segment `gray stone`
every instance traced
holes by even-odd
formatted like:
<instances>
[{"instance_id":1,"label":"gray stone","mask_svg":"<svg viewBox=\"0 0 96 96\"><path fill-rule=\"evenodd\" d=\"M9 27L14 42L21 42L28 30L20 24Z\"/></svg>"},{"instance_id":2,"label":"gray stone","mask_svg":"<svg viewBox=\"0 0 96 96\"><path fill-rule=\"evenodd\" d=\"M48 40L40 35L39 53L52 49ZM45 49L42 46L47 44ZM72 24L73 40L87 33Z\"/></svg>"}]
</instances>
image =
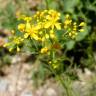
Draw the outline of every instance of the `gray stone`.
<instances>
[{"instance_id":1,"label":"gray stone","mask_svg":"<svg viewBox=\"0 0 96 96\"><path fill-rule=\"evenodd\" d=\"M9 83L8 80L7 80L0 78L0 91L6 91L8 88Z\"/></svg>"},{"instance_id":2,"label":"gray stone","mask_svg":"<svg viewBox=\"0 0 96 96\"><path fill-rule=\"evenodd\" d=\"M33 96L32 92L24 92L20 95L23 96Z\"/></svg>"},{"instance_id":3,"label":"gray stone","mask_svg":"<svg viewBox=\"0 0 96 96\"><path fill-rule=\"evenodd\" d=\"M57 94L55 90L52 88L48 88L46 91L46 96L58 96L55 94Z\"/></svg>"}]
</instances>

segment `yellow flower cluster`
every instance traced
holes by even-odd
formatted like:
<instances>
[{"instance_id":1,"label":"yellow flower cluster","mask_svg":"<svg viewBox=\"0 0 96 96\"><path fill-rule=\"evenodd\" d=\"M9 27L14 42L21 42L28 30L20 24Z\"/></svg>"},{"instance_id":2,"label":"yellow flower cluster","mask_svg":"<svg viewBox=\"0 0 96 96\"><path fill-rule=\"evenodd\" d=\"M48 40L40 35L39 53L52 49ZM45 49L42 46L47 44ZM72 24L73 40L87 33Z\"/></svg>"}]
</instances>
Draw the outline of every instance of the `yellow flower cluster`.
<instances>
[{"instance_id":1,"label":"yellow flower cluster","mask_svg":"<svg viewBox=\"0 0 96 96\"><path fill-rule=\"evenodd\" d=\"M49 64L55 69L59 67L59 63L61 63L56 60L52 60L54 61L49 61Z\"/></svg>"},{"instance_id":2,"label":"yellow flower cluster","mask_svg":"<svg viewBox=\"0 0 96 96\"><path fill-rule=\"evenodd\" d=\"M46 47L45 47L41 49L41 53L47 53L48 52L48 48Z\"/></svg>"},{"instance_id":3,"label":"yellow flower cluster","mask_svg":"<svg viewBox=\"0 0 96 96\"><path fill-rule=\"evenodd\" d=\"M5 46L9 46L13 44L14 46L14 43L17 47L17 51L21 50L19 49L19 45L23 42L24 39L31 39L36 41L40 43L41 45L40 53L41 51L41 53L45 53L49 51L51 47L46 47L52 45L52 43L56 41L56 42L60 40L59 39L56 33L58 29L59 30L62 30L60 29L64 30L64 32L68 33L67 35L72 38L75 38L77 34L78 30L80 32L85 31L83 30L83 26L86 24L83 22L81 22L79 26L80 27L82 27L81 29L78 29L77 23L72 21L72 20L68 14L65 16L65 20L64 23L60 23L60 13L54 10L45 10L43 11L39 11L31 17L25 16L26 15L22 15L20 16L19 14L18 20L22 21L22 23L18 24L18 30L21 34L22 32L22 37L19 37L13 36L12 42L11 42L7 44L5 44ZM10 51L14 48L9 47L11 48L9 49Z\"/></svg>"},{"instance_id":4,"label":"yellow flower cluster","mask_svg":"<svg viewBox=\"0 0 96 96\"><path fill-rule=\"evenodd\" d=\"M14 46L17 50L18 53L20 50L19 45L24 41L22 40L25 40L20 37L15 36L9 39L11 39L11 42L6 43L5 42L4 47L8 47L7 46L9 47L9 51L12 51L14 48Z\"/></svg>"},{"instance_id":5,"label":"yellow flower cluster","mask_svg":"<svg viewBox=\"0 0 96 96\"><path fill-rule=\"evenodd\" d=\"M46 47L47 45L46 41L48 41L50 39L55 40L53 39L57 39L56 38L55 30L60 30L61 28L61 23L59 23L60 17L60 13L54 10L43 10L45 11L38 12L32 17L28 17L24 16L24 15L19 18L19 20L23 20L24 22L19 24L18 26L18 30L24 34L24 38L27 39L25 38L30 38L43 43L41 44L44 45L44 48L42 47L40 52L42 53L46 53L47 50L48 52L48 48Z\"/></svg>"},{"instance_id":6,"label":"yellow flower cluster","mask_svg":"<svg viewBox=\"0 0 96 96\"><path fill-rule=\"evenodd\" d=\"M82 22L79 24L79 27L76 22L73 22L69 14L68 14L65 16L64 29L67 30L68 36L74 39L78 33L79 32L84 32L84 28L85 24L86 23ZM80 27L82 28L79 28Z\"/></svg>"},{"instance_id":7,"label":"yellow flower cluster","mask_svg":"<svg viewBox=\"0 0 96 96\"><path fill-rule=\"evenodd\" d=\"M21 19L25 21L25 22L18 25L18 29L20 32L24 32L24 38L26 38L30 37L36 40L39 40L44 41L44 40L49 38L50 37L54 38L55 37L54 30L54 29L58 29L59 31L61 28L61 24L57 21L60 20L60 13L56 12L58 11L50 10L45 10L41 12L38 12L32 17L21 16Z\"/></svg>"}]
</instances>

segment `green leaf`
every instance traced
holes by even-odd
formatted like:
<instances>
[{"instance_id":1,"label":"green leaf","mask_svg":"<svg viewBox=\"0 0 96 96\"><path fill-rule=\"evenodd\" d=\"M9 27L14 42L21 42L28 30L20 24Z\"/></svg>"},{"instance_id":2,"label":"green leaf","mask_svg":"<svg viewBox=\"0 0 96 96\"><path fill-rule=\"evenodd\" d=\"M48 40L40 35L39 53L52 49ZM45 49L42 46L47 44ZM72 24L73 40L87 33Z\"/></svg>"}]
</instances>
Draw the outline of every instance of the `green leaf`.
<instances>
[{"instance_id":1,"label":"green leaf","mask_svg":"<svg viewBox=\"0 0 96 96\"><path fill-rule=\"evenodd\" d=\"M74 9L74 8L77 4L78 6L79 0L64 0L64 11L67 12L73 13Z\"/></svg>"},{"instance_id":2,"label":"green leaf","mask_svg":"<svg viewBox=\"0 0 96 96\"><path fill-rule=\"evenodd\" d=\"M86 27L84 30L84 32L79 32L77 36L76 37L76 41L80 41L84 39L89 33L90 27Z\"/></svg>"},{"instance_id":3,"label":"green leaf","mask_svg":"<svg viewBox=\"0 0 96 96\"><path fill-rule=\"evenodd\" d=\"M66 42L66 46L67 50L70 50L74 48L75 42L74 40L69 40L71 41Z\"/></svg>"},{"instance_id":4,"label":"green leaf","mask_svg":"<svg viewBox=\"0 0 96 96\"><path fill-rule=\"evenodd\" d=\"M46 0L46 3L49 9L58 9L59 8L58 3L54 0Z\"/></svg>"}]
</instances>

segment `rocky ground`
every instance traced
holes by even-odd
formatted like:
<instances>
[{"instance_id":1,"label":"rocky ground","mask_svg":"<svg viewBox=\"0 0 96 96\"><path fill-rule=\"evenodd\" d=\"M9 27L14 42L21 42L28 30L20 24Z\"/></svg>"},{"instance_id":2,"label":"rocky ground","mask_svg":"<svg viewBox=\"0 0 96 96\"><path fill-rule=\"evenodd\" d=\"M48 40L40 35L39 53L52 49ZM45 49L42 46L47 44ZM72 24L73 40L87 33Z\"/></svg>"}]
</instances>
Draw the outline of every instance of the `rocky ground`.
<instances>
[{"instance_id":1,"label":"rocky ground","mask_svg":"<svg viewBox=\"0 0 96 96\"><path fill-rule=\"evenodd\" d=\"M59 84L58 84L52 80L47 80L43 85L36 89L35 87L34 89L34 84L32 83L34 83L31 76L32 76L32 72L31 74L33 68L34 68L32 64L28 64L23 62L24 63L20 62L23 60L19 59L23 56L19 57L18 55L16 56L14 56L12 60L12 65L9 67L4 67L4 69L3 69L5 73L5 75L0 77L0 96L62 96L62 91L64 91L60 89L62 89ZM89 94L90 91L95 92L96 92L96 76L95 78L96 74L94 73L93 73L87 69L85 69L85 73L82 73L81 70L78 70L78 75L80 80L76 81L74 81L73 86L73 88L76 93L77 94L78 94L79 92L80 96L90 96ZM90 95L92 96L96 96L92 93L94 95ZM75 95L77 96L79 95ZM24 58L23 59L24 61Z\"/></svg>"},{"instance_id":2,"label":"rocky ground","mask_svg":"<svg viewBox=\"0 0 96 96\"><path fill-rule=\"evenodd\" d=\"M21 58L20 60L19 56L15 56L12 60L12 64L13 63L10 67L4 67L4 69L3 69L6 75L2 77L1 75L0 80L0 96L60 96L60 90L57 84L53 83L55 82L51 80L52 82L49 81L49 80L45 82L47 83L42 86L36 89L36 87L35 89L33 85L32 75L31 71L32 71L33 66L29 64L25 63L21 63Z\"/></svg>"}]
</instances>

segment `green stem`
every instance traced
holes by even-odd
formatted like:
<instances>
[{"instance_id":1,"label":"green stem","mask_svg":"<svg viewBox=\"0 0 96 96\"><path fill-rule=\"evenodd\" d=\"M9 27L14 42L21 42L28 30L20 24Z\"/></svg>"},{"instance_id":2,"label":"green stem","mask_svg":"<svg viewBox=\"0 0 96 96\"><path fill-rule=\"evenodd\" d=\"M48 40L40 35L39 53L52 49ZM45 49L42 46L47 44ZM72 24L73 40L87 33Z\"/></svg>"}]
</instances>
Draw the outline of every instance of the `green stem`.
<instances>
[{"instance_id":1,"label":"green stem","mask_svg":"<svg viewBox=\"0 0 96 96\"><path fill-rule=\"evenodd\" d=\"M61 77L62 76L57 75L57 78L60 82L66 91L67 96L72 96L70 93L67 83L66 85L64 81Z\"/></svg>"},{"instance_id":2,"label":"green stem","mask_svg":"<svg viewBox=\"0 0 96 96\"><path fill-rule=\"evenodd\" d=\"M49 8L48 0L45 0L46 4L46 9L50 9Z\"/></svg>"},{"instance_id":3,"label":"green stem","mask_svg":"<svg viewBox=\"0 0 96 96\"><path fill-rule=\"evenodd\" d=\"M33 43L37 51L38 51L38 47L34 40L32 38L31 40Z\"/></svg>"},{"instance_id":4,"label":"green stem","mask_svg":"<svg viewBox=\"0 0 96 96\"><path fill-rule=\"evenodd\" d=\"M67 84L65 84L64 80L60 77L62 76L57 75L55 71L52 67L51 65L51 70L54 75L55 75L57 81L58 79L59 81L62 85L64 89L65 91L66 89L66 92L67 96L72 96L70 92Z\"/></svg>"},{"instance_id":5,"label":"green stem","mask_svg":"<svg viewBox=\"0 0 96 96\"><path fill-rule=\"evenodd\" d=\"M59 80L62 85L64 89L65 91L66 89L66 92L67 96L72 96L69 89L67 83L66 85L63 79L62 79L60 75L57 75L55 70L50 64L50 68L52 72L55 76L57 80ZM52 50L51 56L53 62L56 58L55 57L55 55L54 50Z\"/></svg>"}]
</instances>

